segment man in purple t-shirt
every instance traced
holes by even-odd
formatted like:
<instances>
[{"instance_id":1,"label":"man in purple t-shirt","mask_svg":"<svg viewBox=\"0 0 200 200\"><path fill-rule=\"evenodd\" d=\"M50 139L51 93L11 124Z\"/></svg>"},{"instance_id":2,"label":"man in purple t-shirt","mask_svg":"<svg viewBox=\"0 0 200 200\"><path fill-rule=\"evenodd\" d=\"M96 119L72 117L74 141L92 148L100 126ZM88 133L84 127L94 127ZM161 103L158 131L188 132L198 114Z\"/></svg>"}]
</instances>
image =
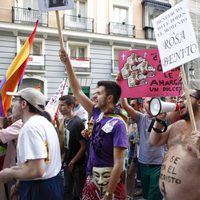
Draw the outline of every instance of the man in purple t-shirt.
<instances>
[{"instance_id":1,"label":"man in purple t-shirt","mask_svg":"<svg viewBox=\"0 0 200 200\"><path fill-rule=\"evenodd\" d=\"M65 65L69 80L71 86L73 91L74 96L79 100L81 105L87 110L88 114L94 118L94 123L90 145L89 159L88 164L88 173L92 175L92 167L112 167L111 175L105 192L102 199L105 200L112 199L114 193L120 178L120 176L123 170L124 154L125 150L128 145L128 141L126 131L126 126L123 120L120 116L115 114L115 106L119 99L121 94L121 90L119 86L116 82L110 81L101 81L97 83L97 88L95 94L96 101L94 107L94 103L82 92L76 76L73 70L68 56L65 50L61 48L60 55L60 59Z\"/></svg>"}]
</instances>

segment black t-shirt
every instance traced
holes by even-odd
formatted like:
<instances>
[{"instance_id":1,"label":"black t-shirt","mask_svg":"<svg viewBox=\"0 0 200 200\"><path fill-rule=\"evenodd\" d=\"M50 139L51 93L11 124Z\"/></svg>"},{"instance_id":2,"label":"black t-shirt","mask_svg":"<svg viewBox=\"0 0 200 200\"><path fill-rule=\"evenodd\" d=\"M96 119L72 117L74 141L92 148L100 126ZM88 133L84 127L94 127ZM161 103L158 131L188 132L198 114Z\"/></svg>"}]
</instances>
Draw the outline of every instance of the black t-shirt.
<instances>
[{"instance_id":1,"label":"black t-shirt","mask_svg":"<svg viewBox=\"0 0 200 200\"><path fill-rule=\"evenodd\" d=\"M82 121L78 116L74 116L73 118L67 120L66 118L64 121L64 139L65 157L65 162L68 164L71 160L76 154L79 150L80 149L80 145L79 141L84 140L86 139L81 135L82 130L84 130L84 125ZM86 163L86 157L85 153L82 157L76 164L81 164Z\"/></svg>"}]
</instances>

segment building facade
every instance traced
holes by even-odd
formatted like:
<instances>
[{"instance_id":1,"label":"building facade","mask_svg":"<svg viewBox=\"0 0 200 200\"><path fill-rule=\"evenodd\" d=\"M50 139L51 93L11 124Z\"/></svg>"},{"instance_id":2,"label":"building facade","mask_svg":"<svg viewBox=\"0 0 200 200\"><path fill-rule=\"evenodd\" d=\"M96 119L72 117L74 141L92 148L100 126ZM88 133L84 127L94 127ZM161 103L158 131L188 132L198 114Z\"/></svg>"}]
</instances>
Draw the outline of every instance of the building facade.
<instances>
[{"instance_id":1,"label":"building facade","mask_svg":"<svg viewBox=\"0 0 200 200\"><path fill-rule=\"evenodd\" d=\"M59 11L64 41L64 45L68 52L74 69L77 75L83 90L90 98L94 91L96 84L99 80L114 80L116 74L118 70L118 52L122 50L156 48L156 43L152 23L152 19L156 17L171 7L171 5L168 0L74 0L74 10ZM40 12L38 9L38 0L8 0L6 1L0 1L0 80L5 74L7 69L15 56L25 41L32 31L36 21L39 20L39 25L31 52L21 88L28 87L40 88L48 99L54 94L62 81L67 75L64 67L59 58L60 43L59 42L55 11L47 12Z\"/></svg>"},{"instance_id":2,"label":"building facade","mask_svg":"<svg viewBox=\"0 0 200 200\"><path fill-rule=\"evenodd\" d=\"M200 48L200 12L200 1L198 0L188 0L188 8L192 22L194 30L199 47L200 50ZM190 62L185 64L185 71L188 79L188 83L191 79L195 79L199 80L200 78L200 58L196 58L198 59L193 60ZM182 1L183 0L171 0L171 2L172 6Z\"/></svg>"}]
</instances>

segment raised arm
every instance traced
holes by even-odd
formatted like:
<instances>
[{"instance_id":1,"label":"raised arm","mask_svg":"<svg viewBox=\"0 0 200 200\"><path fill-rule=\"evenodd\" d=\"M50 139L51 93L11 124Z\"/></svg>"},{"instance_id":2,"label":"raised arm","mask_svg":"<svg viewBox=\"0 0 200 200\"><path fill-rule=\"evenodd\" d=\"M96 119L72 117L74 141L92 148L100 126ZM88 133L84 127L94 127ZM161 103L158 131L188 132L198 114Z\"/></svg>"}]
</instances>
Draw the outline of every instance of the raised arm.
<instances>
[{"instance_id":1,"label":"raised arm","mask_svg":"<svg viewBox=\"0 0 200 200\"><path fill-rule=\"evenodd\" d=\"M137 111L129 105L127 99L125 98L121 98L120 100L122 108L125 110L126 110L126 111L133 120L135 120L136 119Z\"/></svg>"},{"instance_id":2,"label":"raised arm","mask_svg":"<svg viewBox=\"0 0 200 200\"><path fill-rule=\"evenodd\" d=\"M65 49L61 49L60 52L60 58L63 64L65 65L69 80L70 85L72 89L74 96L78 99L80 103L87 111L90 115L92 114L92 110L94 105L92 101L82 92L80 85L76 76L74 72L68 55Z\"/></svg>"},{"instance_id":3,"label":"raised arm","mask_svg":"<svg viewBox=\"0 0 200 200\"><path fill-rule=\"evenodd\" d=\"M122 108L126 110L126 111L133 120L137 119L136 118L137 111L131 107L128 103L127 99L125 98L120 98L120 101ZM119 85L119 81L122 80L122 74L120 73L118 73L116 77L116 81Z\"/></svg>"},{"instance_id":4,"label":"raised arm","mask_svg":"<svg viewBox=\"0 0 200 200\"><path fill-rule=\"evenodd\" d=\"M132 107L128 104L128 102L126 98L121 98L120 100L122 108L126 110L126 111L133 120L135 120L136 119L137 111Z\"/></svg>"}]
</instances>

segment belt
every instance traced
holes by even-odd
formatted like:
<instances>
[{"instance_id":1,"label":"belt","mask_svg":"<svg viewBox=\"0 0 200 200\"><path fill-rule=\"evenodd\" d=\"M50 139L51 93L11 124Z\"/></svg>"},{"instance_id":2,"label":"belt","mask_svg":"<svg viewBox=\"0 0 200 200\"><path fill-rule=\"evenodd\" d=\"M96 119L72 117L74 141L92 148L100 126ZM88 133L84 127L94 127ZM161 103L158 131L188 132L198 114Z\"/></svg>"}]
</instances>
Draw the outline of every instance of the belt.
<instances>
[{"instance_id":1,"label":"belt","mask_svg":"<svg viewBox=\"0 0 200 200\"><path fill-rule=\"evenodd\" d=\"M148 167L160 167L162 165L160 164L144 164L140 163L140 164L145 166Z\"/></svg>"}]
</instances>

